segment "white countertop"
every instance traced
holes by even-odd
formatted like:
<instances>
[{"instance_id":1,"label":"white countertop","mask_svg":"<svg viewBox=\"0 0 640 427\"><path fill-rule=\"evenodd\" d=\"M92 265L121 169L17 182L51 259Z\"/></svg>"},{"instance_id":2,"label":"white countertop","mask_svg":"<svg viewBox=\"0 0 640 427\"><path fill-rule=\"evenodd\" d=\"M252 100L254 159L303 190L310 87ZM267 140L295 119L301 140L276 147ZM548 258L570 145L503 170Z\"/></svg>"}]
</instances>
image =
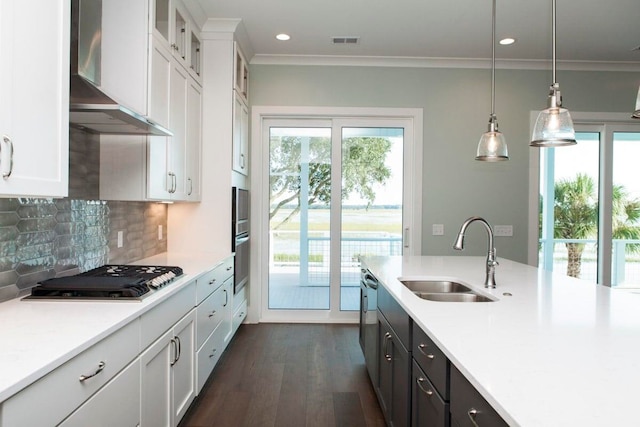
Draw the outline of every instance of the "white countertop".
<instances>
[{"instance_id":1,"label":"white countertop","mask_svg":"<svg viewBox=\"0 0 640 427\"><path fill-rule=\"evenodd\" d=\"M203 273L210 270L232 254L228 253L188 254L164 253L133 263L141 265L165 265L180 266L185 274L170 285L163 288L141 301L131 302L95 301L25 300L16 299L0 303L0 378L0 402L1 402L136 318L182 288Z\"/></svg>"},{"instance_id":2,"label":"white countertop","mask_svg":"<svg viewBox=\"0 0 640 427\"><path fill-rule=\"evenodd\" d=\"M426 257L367 257L364 262L410 315L508 423L515 426L640 426L637 408L640 389L640 296L548 272L500 258L496 271L497 289L483 289L485 257ZM398 277L428 277L436 279L453 279L499 301L484 303L445 303L420 299L398 281ZM513 296L504 296L505 291Z\"/></svg>"}]
</instances>

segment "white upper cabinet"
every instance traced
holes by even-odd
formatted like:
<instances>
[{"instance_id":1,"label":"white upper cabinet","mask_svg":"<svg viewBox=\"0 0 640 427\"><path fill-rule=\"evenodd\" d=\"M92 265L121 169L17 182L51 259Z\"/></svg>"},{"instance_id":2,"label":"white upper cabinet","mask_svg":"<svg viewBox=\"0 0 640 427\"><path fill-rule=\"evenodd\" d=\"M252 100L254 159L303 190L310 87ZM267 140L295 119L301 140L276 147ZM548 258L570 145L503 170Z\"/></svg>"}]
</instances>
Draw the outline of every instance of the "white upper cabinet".
<instances>
[{"instance_id":1,"label":"white upper cabinet","mask_svg":"<svg viewBox=\"0 0 640 427\"><path fill-rule=\"evenodd\" d=\"M194 73L194 77L201 83L199 72L199 47L200 41L195 24L191 20L187 11L183 3L178 0L150 0L150 25L151 33L159 39L162 43L183 66L188 69L193 68L198 70ZM198 45L198 49L194 49L194 43ZM198 63L197 68L194 64Z\"/></svg>"},{"instance_id":2,"label":"white upper cabinet","mask_svg":"<svg viewBox=\"0 0 640 427\"><path fill-rule=\"evenodd\" d=\"M63 197L68 195L69 109L70 1L35 0L27 2L23 0L1 0L0 6L0 108L0 196L24 196Z\"/></svg>"},{"instance_id":3,"label":"white upper cabinet","mask_svg":"<svg viewBox=\"0 0 640 427\"><path fill-rule=\"evenodd\" d=\"M180 2L173 0L110 0L103 2L103 8L108 4L112 13L103 13L111 20L131 29L118 28L118 25L103 25L105 38L115 39L127 35L118 43L108 44L110 53L103 60L103 82L108 74L113 74L107 80L114 85L104 90L121 101L131 94L140 94L140 86L144 89L138 100L144 103L148 116L171 131L174 136L166 137L152 136L146 137L102 135L101 140L100 197L107 200L200 201L201 105L201 85L199 67L200 44L195 25ZM127 74L136 77L137 83L130 81ZM133 165L137 172L126 171ZM137 56L129 62L128 54ZM125 68L118 69L118 62ZM128 66L136 69L126 71ZM105 61L110 65L105 70ZM137 60L140 55L145 61Z\"/></svg>"},{"instance_id":4,"label":"white upper cabinet","mask_svg":"<svg viewBox=\"0 0 640 427\"><path fill-rule=\"evenodd\" d=\"M186 189L188 201L201 201L201 155L202 149L201 145L202 137L202 88L191 80L188 85L187 92L187 96L186 139L187 185Z\"/></svg>"},{"instance_id":5,"label":"white upper cabinet","mask_svg":"<svg viewBox=\"0 0 640 427\"><path fill-rule=\"evenodd\" d=\"M242 52L239 47L237 41L234 45L234 90L239 94L246 104L248 104L248 65Z\"/></svg>"}]
</instances>

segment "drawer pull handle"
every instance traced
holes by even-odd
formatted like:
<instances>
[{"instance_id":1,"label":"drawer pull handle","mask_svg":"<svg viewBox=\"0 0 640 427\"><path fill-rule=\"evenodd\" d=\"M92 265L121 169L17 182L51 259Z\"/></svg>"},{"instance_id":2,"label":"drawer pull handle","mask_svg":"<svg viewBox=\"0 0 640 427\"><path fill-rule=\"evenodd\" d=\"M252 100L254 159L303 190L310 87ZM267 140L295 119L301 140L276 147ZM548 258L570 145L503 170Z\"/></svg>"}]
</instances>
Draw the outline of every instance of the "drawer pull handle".
<instances>
[{"instance_id":1,"label":"drawer pull handle","mask_svg":"<svg viewBox=\"0 0 640 427\"><path fill-rule=\"evenodd\" d=\"M475 419L479 412L479 411L474 408L472 408L468 410L468 416L474 427L479 427Z\"/></svg>"},{"instance_id":2,"label":"drawer pull handle","mask_svg":"<svg viewBox=\"0 0 640 427\"><path fill-rule=\"evenodd\" d=\"M232 266L228 266L226 269L226 271L230 271L233 267Z\"/></svg>"},{"instance_id":3,"label":"drawer pull handle","mask_svg":"<svg viewBox=\"0 0 640 427\"><path fill-rule=\"evenodd\" d=\"M434 359L435 357L435 355L430 353L426 353L424 350L427 346L426 344L422 343L418 346L420 352L429 359Z\"/></svg>"},{"instance_id":4,"label":"drawer pull handle","mask_svg":"<svg viewBox=\"0 0 640 427\"><path fill-rule=\"evenodd\" d=\"M209 285L213 285L216 281L216 279L211 279L213 280L209 281Z\"/></svg>"},{"instance_id":5,"label":"drawer pull handle","mask_svg":"<svg viewBox=\"0 0 640 427\"><path fill-rule=\"evenodd\" d=\"M426 395L431 396L433 395L433 391L429 389L430 390L425 389L422 384L426 380L422 377L420 377L416 379L416 382L418 386Z\"/></svg>"},{"instance_id":6,"label":"drawer pull handle","mask_svg":"<svg viewBox=\"0 0 640 427\"><path fill-rule=\"evenodd\" d=\"M216 349L213 349L211 354L209 356L209 358L215 357L214 356L216 352Z\"/></svg>"},{"instance_id":7,"label":"drawer pull handle","mask_svg":"<svg viewBox=\"0 0 640 427\"><path fill-rule=\"evenodd\" d=\"M102 372L105 367L106 367L106 363L102 361L100 361L97 369L94 373L87 375L82 375L79 377L79 381L82 382L95 376Z\"/></svg>"},{"instance_id":8,"label":"drawer pull handle","mask_svg":"<svg viewBox=\"0 0 640 427\"><path fill-rule=\"evenodd\" d=\"M214 316L216 312L214 309L208 316L210 318Z\"/></svg>"}]
</instances>

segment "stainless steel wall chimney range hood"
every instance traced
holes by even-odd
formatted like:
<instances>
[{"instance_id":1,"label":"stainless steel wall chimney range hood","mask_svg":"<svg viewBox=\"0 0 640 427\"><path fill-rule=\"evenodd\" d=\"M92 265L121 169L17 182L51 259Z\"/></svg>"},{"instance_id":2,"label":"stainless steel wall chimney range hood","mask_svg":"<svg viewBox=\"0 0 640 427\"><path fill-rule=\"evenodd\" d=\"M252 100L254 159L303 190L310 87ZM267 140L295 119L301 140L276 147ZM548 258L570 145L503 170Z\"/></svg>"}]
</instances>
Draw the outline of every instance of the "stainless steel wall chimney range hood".
<instances>
[{"instance_id":1,"label":"stainless steel wall chimney range hood","mask_svg":"<svg viewBox=\"0 0 640 427\"><path fill-rule=\"evenodd\" d=\"M130 135L149 135L172 136L172 132L145 117L118 103L99 89L101 82L101 50L102 0L72 0L71 58L70 97L70 125L89 132L103 134Z\"/></svg>"}]
</instances>

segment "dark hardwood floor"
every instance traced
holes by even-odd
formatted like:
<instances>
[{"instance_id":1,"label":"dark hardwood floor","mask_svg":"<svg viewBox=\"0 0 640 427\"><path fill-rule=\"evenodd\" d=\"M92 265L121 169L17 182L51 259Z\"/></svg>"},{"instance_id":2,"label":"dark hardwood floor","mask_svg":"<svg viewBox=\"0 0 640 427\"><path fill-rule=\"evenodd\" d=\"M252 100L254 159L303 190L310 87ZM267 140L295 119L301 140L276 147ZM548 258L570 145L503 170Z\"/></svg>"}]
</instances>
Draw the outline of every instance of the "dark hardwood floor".
<instances>
[{"instance_id":1,"label":"dark hardwood floor","mask_svg":"<svg viewBox=\"0 0 640 427\"><path fill-rule=\"evenodd\" d=\"M265 427L333 426L337 427L384 426L385 422L365 367L363 355L358 343L358 325L308 324L266 324L246 325L241 326L200 394L181 423L180 427L230 426Z\"/></svg>"}]
</instances>

